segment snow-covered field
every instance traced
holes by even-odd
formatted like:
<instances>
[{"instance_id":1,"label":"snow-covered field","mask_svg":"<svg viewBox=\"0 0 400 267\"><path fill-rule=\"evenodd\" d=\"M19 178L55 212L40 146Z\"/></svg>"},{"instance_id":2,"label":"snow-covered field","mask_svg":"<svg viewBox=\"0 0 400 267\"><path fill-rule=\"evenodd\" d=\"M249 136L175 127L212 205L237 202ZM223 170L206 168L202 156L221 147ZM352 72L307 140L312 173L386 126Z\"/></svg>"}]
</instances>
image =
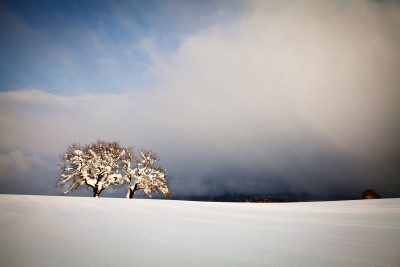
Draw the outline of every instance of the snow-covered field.
<instances>
[{"instance_id":1,"label":"snow-covered field","mask_svg":"<svg viewBox=\"0 0 400 267\"><path fill-rule=\"evenodd\" d=\"M308 266L381 266L400 266L400 199L365 200L353 201L263 204L259 203L222 203L157 200L65 197L10 195L0 195L0 266L113 266Z\"/></svg>"}]
</instances>

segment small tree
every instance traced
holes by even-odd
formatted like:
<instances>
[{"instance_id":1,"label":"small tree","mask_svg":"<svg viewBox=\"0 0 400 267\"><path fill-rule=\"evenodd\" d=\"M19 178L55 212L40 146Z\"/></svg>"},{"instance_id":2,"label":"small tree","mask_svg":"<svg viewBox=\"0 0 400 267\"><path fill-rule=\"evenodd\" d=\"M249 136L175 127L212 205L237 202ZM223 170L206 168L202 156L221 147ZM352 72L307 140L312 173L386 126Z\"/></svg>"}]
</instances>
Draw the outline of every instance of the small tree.
<instances>
[{"instance_id":1,"label":"small tree","mask_svg":"<svg viewBox=\"0 0 400 267\"><path fill-rule=\"evenodd\" d=\"M372 189L368 189L363 192L362 197L364 199L378 199L381 197Z\"/></svg>"},{"instance_id":2,"label":"small tree","mask_svg":"<svg viewBox=\"0 0 400 267\"><path fill-rule=\"evenodd\" d=\"M166 171L155 164L159 159L157 155L152 151L140 150L140 155L135 158L136 167L130 176L126 176L126 183L128 184L128 188L126 196L128 198L133 198L134 193L138 190L144 190L145 194L150 196L150 192L157 192L165 196L169 196L171 192L168 185L168 180L164 173Z\"/></svg>"},{"instance_id":3,"label":"small tree","mask_svg":"<svg viewBox=\"0 0 400 267\"><path fill-rule=\"evenodd\" d=\"M128 186L129 197L133 197L135 191L143 189L146 195L150 195L151 192L158 192L166 196L170 194L168 184L168 180L164 173L164 170L153 165L157 158L154 159L151 164L143 164L141 158L136 158L132 147L123 147L117 142L96 141L98 142L83 146L76 144L69 145L67 150L61 157L61 174L57 185L62 188L67 185L68 189L64 193L70 192L83 187L92 188L94 197L99 197L102 191L108 188L117 188L127 184ZM146 152L140 151L141 155L146 155Z\"/></svg>"}]
</instances>

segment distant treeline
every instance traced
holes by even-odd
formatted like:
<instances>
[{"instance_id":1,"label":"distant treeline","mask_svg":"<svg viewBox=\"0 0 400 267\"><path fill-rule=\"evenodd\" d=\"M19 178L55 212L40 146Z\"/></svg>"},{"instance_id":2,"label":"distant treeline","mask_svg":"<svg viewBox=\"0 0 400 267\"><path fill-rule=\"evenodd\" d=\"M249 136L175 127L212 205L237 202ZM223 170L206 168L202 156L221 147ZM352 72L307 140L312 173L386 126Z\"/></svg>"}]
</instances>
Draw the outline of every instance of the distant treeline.
<instances>
[{"instance_id":1,"label":"distant treeline","mask_svg":"<svg viewBox=\"0 0 400 267\"><path fill-rule=\"evenodd\" d=\"M235 202L258 203L274 203L297 202L320 201L330 201L347 200L368 199L381 198L373 189L368 189L358 196L352 196L340 194L330 195L327 196L319 195L314 196L314 195L303 193L295 193L289 192L273 194L253 194L255 195L247 194L226 194L215 196L183 196L175 195L169 199L192 201L221 202Z\"/></svg>"},{"instance_id":2,"label":"distant treeline","mask_svg":"<svg viewBox=\"0 0 400 267\"><path fill-rule=\"evenodd\" d=\"M246 198L244 202L249 203L278 203L289 202L287 201L282 199L269 197L267 198L263 198L259 199L253 198L247 199Z\"/></svg>"}]
</instances>

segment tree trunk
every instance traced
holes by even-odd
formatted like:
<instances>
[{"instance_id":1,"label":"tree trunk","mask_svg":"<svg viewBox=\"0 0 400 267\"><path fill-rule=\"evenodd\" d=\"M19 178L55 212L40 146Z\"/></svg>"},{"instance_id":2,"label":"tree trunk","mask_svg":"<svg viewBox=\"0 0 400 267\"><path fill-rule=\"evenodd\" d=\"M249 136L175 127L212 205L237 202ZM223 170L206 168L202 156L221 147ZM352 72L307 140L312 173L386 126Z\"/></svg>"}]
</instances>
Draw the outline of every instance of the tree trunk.
<instances>
[{"instance_id":1,"label":"tree trunk","mask_svg":"<svg viewBox=\"0 0 400 267\"><path fill-rule=\"evenodd\" d=\"M129 198L132 199L134 195L135 190L133 189L132 191L130 188L129 192L130 190L129 194Z\"/></svg>"},{"instance_id":2,"label":"tree trunk","mask_svg":"<svg viewBox=\"0 0 400 267\"><path fill-rule=\"evenodd\" d=\"M126 196L127 199L131 198L130 197L130 189L128 185Z\"/></svg>"},{"instance_id":3,"label":"tree trunk","mask_svg":"<svg viewBox=\"0 0 400 267\"><path fill-rule=\"evenodd\" d=\"M136 184L132 186L128 186L127 195L126 193L126 198L132 199L136 190L137 186L137 184Z\"/></svg>"},{"instance_id":4,"label":"tree trunk","mask_svg":"<svg viewBox=\"0 0 400 267\"><path fill-rule=\"evenodd\" d=\"M93 190L93 194L94 192L93 196L96 198L98 198L99 197L102 190L99 190L97 187L97 185Z\"/></svg>"}]
</instances>

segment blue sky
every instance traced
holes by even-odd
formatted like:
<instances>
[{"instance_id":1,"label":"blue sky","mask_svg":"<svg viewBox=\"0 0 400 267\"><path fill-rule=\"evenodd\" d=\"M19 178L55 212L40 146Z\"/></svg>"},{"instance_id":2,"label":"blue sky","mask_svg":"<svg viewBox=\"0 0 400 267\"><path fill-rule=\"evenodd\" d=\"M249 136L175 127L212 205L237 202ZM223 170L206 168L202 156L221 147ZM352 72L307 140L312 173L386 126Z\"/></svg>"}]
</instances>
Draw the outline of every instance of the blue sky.
<instances>
[{"instance_id":1,"label":"blue sky","mask_svg":"<svg viewBox=\"0 0 400 267\"><path fill-rule=\"evenodd\" d=\"M58 155L72 142L88 143L100 139L120 141L124 145L154 150L161 156L161 163L168 171L174 192L179 195L217 195L229 193L267 194L285 192L303 193L321 197L333 195L359 196L365 188L373 187L383 196L399 196L400 188L399 98L400 78L400 5L395 1L305 1L1 1L0 12L0 193L60 194L53 186L58 178Z\"/></svg>"},{"instance_id":2,"label":"blue sky","mask_svg":"<svg viewBox=\"0 0 400 267\"><path fill-rule=\"evenodd\" d=\"M190 33L195 32L220 19L229 19L230 14L216 16L215 12L224 4L224 12L241 13L240 6L235 0L230 3L209 1L60 1L6 1L2 6L2 57L1 70L2 74L0 88L4 91L33 87L65 95L69 94L93 92L120 92L126 90L141 90L157 78L146 73L152 61L142 46L147 40L159 53L166 54L176 51L181 41Z\"/></svg>"}]
</instances>

